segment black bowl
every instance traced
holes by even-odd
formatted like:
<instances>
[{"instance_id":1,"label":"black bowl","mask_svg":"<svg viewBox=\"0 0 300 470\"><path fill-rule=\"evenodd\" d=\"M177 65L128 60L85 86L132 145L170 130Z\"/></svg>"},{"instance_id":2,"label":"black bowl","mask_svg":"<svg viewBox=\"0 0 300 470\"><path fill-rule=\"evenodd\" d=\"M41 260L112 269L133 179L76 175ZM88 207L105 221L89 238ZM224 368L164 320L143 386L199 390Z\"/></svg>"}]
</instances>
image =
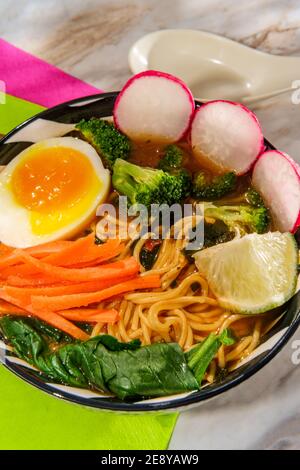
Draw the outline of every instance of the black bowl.
<instances>
[{"instance_id":1,"label":"black bowl","mask_svg":"<svg viewBox=\"0 0 300 470\"><path fill-rule=\"evenodd\" d=\"M125 402L113 397L109 397L89 391L46 382L40 374L25 362L17 358L4 343L0 341L0 352L5 366L15 374L36 387L50 394L63 399L86 406L102 409L129 412L166 410L171 409L181 409L190 405L199 403L216 396L237 385L253 375L272 359L288 341L300 324L300 292L288 302L282 307L285 314L272 330L263 339L263 343L236 369L228 374L221 382L206 386L202 390L180 395L133 402ZM0 165L5 165L32 143L30 134L38 135L38 139L61 136L72 130L72 124L77 123L81 118L102 117L111 116L114 103L118 93L111 92L74 100L57 106L43 112L21 124L13 130L0 141ZM275 148L265 140L266 148ZM197 107L202 103L196 103Z\"/></svg>"}]
</instances>

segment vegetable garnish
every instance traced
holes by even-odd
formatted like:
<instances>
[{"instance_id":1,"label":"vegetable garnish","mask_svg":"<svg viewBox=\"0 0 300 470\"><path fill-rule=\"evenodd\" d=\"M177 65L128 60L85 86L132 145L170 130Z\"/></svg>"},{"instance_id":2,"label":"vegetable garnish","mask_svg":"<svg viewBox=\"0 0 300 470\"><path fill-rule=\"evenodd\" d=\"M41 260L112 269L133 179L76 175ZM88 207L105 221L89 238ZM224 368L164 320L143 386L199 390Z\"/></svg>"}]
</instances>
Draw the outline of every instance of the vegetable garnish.
<instances>
[{"instance_id":1,"label":"vegetable garnish","mask_svg":"<svg viewBox=\"0 0 300 470\"><path fill-rule=\"evenodd\" d=\"M184 354L177 343L157 343L142 347L137 339L128 343L122 343L110 335L97 336L87 341L58 347L52 352L49 348L47 341L47 332L42 336L40 332L25 320L7 316L0 319L0 327L4 335L13 345L17 355L35 366L49 378L58 382L78 387L85 387L89 384L98 390L111 392L121 399L134 398L139 396L146 397L164 396L176 393L192 391L198 389L208 366L221 345L231 345L235 342L227 329L219 335L211 334L200 344Z\"/></svg>"},{"instance_id":2,"label":"vegetable garnish","mask_svg":"<svg viewBox=\"0 0 300 470\"><path fill-rule=\"evenodd\" d=\"M94 243L94 232L73 242L52 242L39 248L35 247L31 249L17 249L10 251L3 258L0 271L3 286L0 290L0 315L7 313L18 316L32 316L45 321L68 334L78 339L87 339L88 335L70 321L93 323L115 323L119 318L119 313L116 309L82 308L73 308L87 305L97 302L96 298L107 299L121 293L131 290L156 287L160 286L159 276L150 276L146 278L138 277L139 265L133 257L118 261L109 262L122 252L123 246L119 240L109 240L99 246ZM88 259L89 267L82 266ZM73 269L74 264L82 267ZM37 307L40 301L42 307ZM17 281L18 287L13 286ZM26 286L32 283L31 287Z\"/></svg>"},{"instance_id":3,"label":"vegetable garnish","mask_svg":"<svg viewBox=\"0 0 300 470\"><path fill-rule=\"evenodd\" d=\"M127 196L131 205L140 203L149 208L151 204L166 204L171 205L175 203L180 203L186 195L187 187L187 176L186 172L180 172L173 175L162 170L138 166L120 159L117 159L114 166L112 179L113 187L122 194Z\"/></svg>"},{"instance_id":4,"label":"vegetable garnish","mask_svg":"<svg viewBox=\"0 0 300 470\"><path fill-rule=\"evenodd\" d=\"M112 170L114 163L117 158L128 159L130 152L131 144L128 138L117 130L111 122L99 119L93 118L89 120L81 120L75 127L80 131L87 141L88 141L95 147L99 154L103 157L105 165Z\"/></svg>"},{"instance_id":5,"label":"vegetable garnish","mask_svg":"<svg viewBox=\"0 0 300 470\"><path fill-rule=\"evenodd\" d=\"M99 264L109 260L120 254L125 246L117 239L108 239L105 245L96 245L94 233L87 236L77 239L72 245L67 247L58 253L51 254L43 259L44 262L57 266L61 266L63 267L77 265L82 265L86 263Z\"/></svg>"},{"instance_id":6,"label":"vegetable garnish","mask_svg":"<svg viewBox=\"0 0 300 470\"><path fill-rule=\"evenodd\" d=\"M298 249L294 237L289 233L270 232L260 235L254 233L198 252L194 256L196 264L200 272L204 274L220 305L232 311L247 314L256 314L265 312L283 304L295 293L297 278Z\"/></svg>"},{"instance_id":7,"label":"vegetable garnish","mask_svg":"<svg viewBox=\"0 0 300 470\"><path fill-rule=\"evenodd\" d=\"M192 178L190 173L187 169L183 167L183 155L182 151L179 147L173 144L166 147L164 155L158 164L158 168L171 175L177 178L177 180L181 182L183 190L182 191L181 199L188 197L190 195ZM179 202L178 200L175 202Z\"/></svg>"},{"instance_id":8,"label":"vegetable garnish","mask_svg":"<svg viewBox=\"0 0 300 470\"><path fill-rule=\"evenodd\" d=\"M256 207L247 205L233 206L216 206L212 204L207 204L204 212L206 217L222 220L233 232L236 226L245 233L254 232L261 234L267 231L269 223L269 217L268 210L264 207Z\"/></svg>"},{"instance_id":9,"label":"vegetable garnish","mask_svg":"<svg viewBox=\"0 0 300 470\"><path fill-rule=\"evenodd\" d=\"M245 198L245 202L255 207L262 207L265 205L262 197L258 191L253 188L249 188L246 192L244 196Z\"/></svg>"},{"instance_id":10,"label":"vegetable garnish","mask_svg":"<svg viewBox=\"0 0 300 470\"><path fill-rule=\"evenodd\" d=\"M130 137L136 140L150 138L154 140L169 142L175 142L183 138L188 130L195 107L194 99L191 92L185 84L179 79L169 74L157 71L149 70L138 74L129 79L119 94L115 103L113 114L116 127ZM150 98L155 96L155 100Z\"/></svg>"},{"instance_id":11,"label":"vegetable garnish","mask_svg":"<svg viewBox=\"0 0 300 470\"><path fill-rule=\"evenodd\" d=\"M186 356L189 367L193 372L196 379L199 385L201 385L204 375L209 365L215 356L219 349L221 345L231 346L236 342L231 334L230 330L226 329L220 334L218 335L211 333L204 341L193 347L190 351L186 353Z\"/></svg>"},{"instance_id":12,"label":"vegetable garnish","mask_svg":"<svg viewBox=\"0 0 300 470\"><path fill-rule=\"evenodd\" d=\"M97 302L99 302L124 293L129 291L133 291L139 289L147 289L160 287L160 277L157 275L149 275L142 277L138 277L104 289L96 292L75 294L48 297L44 296L32 296L31 299L33 307L38 310L54 311L84 306Z\"/></svg>"},{"instance_id":13,"label":"vegetable garnish","mask_svg":"<svg viewBox=\"0 0 300 470\"><path fill-rule=\"evenodd\" d=\"M58 312L61 316L72 321L80 322L97 323L113 323L119 319L119 314L117 310L113 309L82 309L71 309Z\"/></svg>"},{"instance_id":14,"label":"vegetable garnish","mask_svg":"<svg viewBox=\"0 0 300 470\"><path fill-rule=\"evenodd\" d=\"M218 199L222 197L232 191L233 191L236 185L237 178L234 172L230 172L210 178L209 178L205 172L201 171L196 174L193 179L192 188L192 194L196 199L205 200L213 200Z\"/></svg>"},{"instance_id":15,"label":"vegetable garnish","mask_svg":"<svg viewBox=\"0 0 300 470\"><path fill-rule=\"evenodd\" d=\"M258 156L264 150L264 141L262 131L259 123L254 113L241 104L222 100L216 100L204 104L200 107L196 109L191 126L191 143L195 156L199 159L199 163L212 167L218 171L234 171L239 175L247 173Z\"/></svg>"},{"instance_id":16,"label":"vegetable garnish","mask_svg":"<svg viewBox=\"0 0 300 470\"><path fill-rule=\"evenodd\" d=\"M73 242L71 241L57 241L23 250L29 255L39 259L43 257L43 262L53 265L65 267L88 262L93 262L93 264L104 262L116 256L121 253L123 246L118 239L114 239L108 240L105 247L94 244L94 234L90 234L90 235L80 238ZM15 249L8 255L0 258L0 270L9 266L20 264L24 261L21 252Z\"/></svg>"},{"instance_id":17,"label":"vegetable garnish","mask_svg":"<svg viewBox=\"0 0 300 470\"><path fill-rule=\"evenodd\" d=\"M253 169L252 181L255 188L259 191L270 210L277 227L282 231L289 231L294 233L300 224L300 167L287 155L275 150L264 152L261 156L260 156Z\"/></svg>"},{"instance_id":18,"label":"vegetable garnish","mask_svg":"<svg viewBox=\"0 0 300 470\"><path fill-rule=\"evenodd\" d=\"M171 172L172 170L181 168L182 167L183 159L183 153L181 149L176 145L174 144L170 144L172 145L168 145L165 149L165 153L158 163L158 168L162 170L167 172Z\"/></svg>"},{"instance_id":19,"label":"vegetable garnish","mask_svg":"<svg viewBox=\"0 0 300 470\"><path fill-rule=\"evenodd\" d=\"M76 282L92 280L113 279L116 277L120 277L129 276L135 274L139 271L139 267L136 261L133 257L100 266L83 268L65 268L51 265L32 257L25 252L21 253L24 264L32 267L33 268L30 274L35 274L36 272L40 272L50 276L59 280L60 279L68 281Z\"/></svg>"},{"instance_id":20,"label":"vegetable garnish","mask_svg":"<svg viewBox=\"0 0 300 470\"><path fill-rule=\"evenodd\" d=\"M70 246L74 243L70 241L54 241L56 242L51 242L24 249L27 253L37 258L42 258L48 255L56 253L60 253L64 249L69 246ZM18 251L18 250L10 247L6 247L11 249L8 252L8 253L0 257L0 269L22 263L22 260Z\"/></svg>"},{"instance_id":21,"label":"vegetable garnish","mask_svg":"<svg viewBox=\"0 0 300 470\"><path fill-rule=\"evenodd\" d=\"M49 312L35 311L30 304L25 306L21 302L9 296L2 291L0 291L0 298L10 303L15 306L22 308L26 311L28 316L32 316L38 318L63 331L74 338L85 341L90 337L86 333L71 322L60 315L56 313L47 311ZM20 312L16 313L20 317ZM11 314L14 312L10 312Z\"/></svg>"},{"instance_id":22,"label":"vegetable garnish","mask_svg":"<svg viewBox=\"0 0 300 470\"><path fill-rule=\"evenodd\" d=\"M135 275L128 277L121 277L111 280L109 279L89 281L64 285L59 284L49 287L45 286L41 287L17 287L9 285L6 285L2 287L7 294L20 300L26 301L30 301L32 295L44 295L48 297L82 293L93 292L98 291L122 282L128 280L135 278Z\"/></svg>"}]
</instances>

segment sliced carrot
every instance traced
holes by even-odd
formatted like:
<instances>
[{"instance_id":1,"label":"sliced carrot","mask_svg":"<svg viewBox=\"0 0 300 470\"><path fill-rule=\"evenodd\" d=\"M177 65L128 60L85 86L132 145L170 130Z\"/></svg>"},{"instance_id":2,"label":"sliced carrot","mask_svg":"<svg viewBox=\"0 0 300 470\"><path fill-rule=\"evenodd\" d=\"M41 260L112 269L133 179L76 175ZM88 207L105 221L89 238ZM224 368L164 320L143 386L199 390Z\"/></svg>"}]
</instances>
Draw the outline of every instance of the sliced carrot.
<instances>
[{"instance_id":1,"label":"sliced carrot","mask_svg":"<svg viewBox=\"0 0 300 470\"><path fill-rule=\"evenodd\" d=\"M41 272L41 270L36 267L29 264L25 264L8 267L0 272L1 278L3 280L7 280L10 285L11 278L17 277L26 279L34 277L41 279L40 284L45 283L56 283L62 280L67 281L69 276L69 282L75 282L83 280L83 281L87 280L84 273L95 275L95 273L91 272L85 268L67 268L49 265L33 258L31 259L39 263L44 263L46 272ZM116 262L95 267L88 269L97 269L99 274L102 270L102 268L108 268L109 266L122 269L124 266L124 262L126 266L129 259L122 261L116 261ZM51 275L51 272L59 272L60 277ZM77 280L76 271L77 271L82 279ZM128 265L129 266L133 267L132 259ZM17 281L17 285L22 283ZM96 280L98 277L96 271ZM60 270L65 270L60 272Z\"/></svg>"},{"instance_id":2,"label":"sliced carrot","mask_svg":"<svg viewBox=\"0 0 300 470\"><path fill-rule=\"evenodd\" d=\"M70 309L68 310L60 311L57 313L67 319L74 321L92 323L112 323L116 322L119 318L119 314L117 310L113 309L106 310L100 309Z\"/></svg>"},{"instance_id":3,"label":"sliced carrot","mask_svg":"<svg viewBox=\"0 0 300 470\"><path fill-rule=\"evenodd\" d=\"M28 314L25 310L10 303L3 300L0 300L0 315L6 314L9 313L13 313L21 315L26 315Z\"/></svg>"},{"instance_id":4,"label":"sliced carrot","mask_svg":"<svg viewBox=\"0 0 300 470\"><path fill-rule=\"evenodd\" d=\"M39 274L39 271L31 266L27 264L19 264L15 265L9 266L0 271L0 275L2 279L6 279L11 276L15 276L16 275L22 277L26 277L34 275Z\"/></svg>"},{"instance_id":5,"label":"sliced carrot","mask_svg":"<svg viewBox=\"0 0 300 470\"><path fill-rule=\"evenodd\" d=\"M133 274L137 273L139 270L139 265L133 256L129 258L111 263L102 265L101 267L94 267L81 269L79 268L70 269L62 267L52 266L31 256L24 252L20 252L25 263L37 269L43 273L54 278L73 281L77 282L91 280L111 279Z\"/></svg>"},{"instance_id":6,"label":"sliced carrot","mask_svg":"<svg viewBox=\"0 0 300 470\"><path fill-rule=\"evenodd\" d=\"M58 241L49 242L31 247L25 248L24 252L25 251L32 256L39 258L42 258L51 254L57 253L69 246L71 246L75 242L68 240L56 240Z\"/></svg>"},{"instance_id":7,"label":"sliced carrot","mask_svg":"<svg viewBox=\"0 0 300 470\"><path fill-rule=\"evenodd\" d=\"M4 244L3 245L0 241L0 255L3 256L8 254L12 252L13 250L14 252L14 248L8 246Z\"/></svg>"},{"instance_id":8,"label":"sliced carrot","mask_svg":"<svg viewBox=\"0 0 300 470\"><path fill-rule=\"evenodd\" d=\"M62 240L62 241L51 242L43 244L28 248L24 250L29 254L37 258L42 258L48 255L59 252L64 249L68 246L72 245L73 241L66 241ZM22 263L22 259L19 253L20 250L16 249L8 249L11 247L7 247L7 251L4 255L0 257L0 269L7 268L5 267L16 265Z\"/></svg>"},{"instance_id":9,"label":"sliced carrot","mask_svg":"<svg viewBox=\"0 0 300 470\"><path fill-rule=\"evenodd\" d=\"M138 277L134 279L120 283L97 292L66 295L49 297L45 296L32 296L31 299L33 308L36 310L52 311L63 310L71 308L86 306L93 303L102 301L122 293L138 289L156 288L160 286L160 277L157 275L151 275L143 277Z\"/></svg>"},{"instance_id":10,"label":"sliced carrot","mask_svg":"<svg viewBox=\"0 0 300 470\"><path fill-rule=\"evenodd\" d=\"M29 305L24 306L21 302L9 296L0 288L0 298L27 311L28 316L33 316L38 318L63 331L73 337L80 340L85 341L90 337L86 333L71 322L58 314L53 312L43 312L37 311Z\"/></svg>"},{"instance_id":11,"label":"sliced carrot","mask_svg":"<svg viewBox=\"0 0 300 470\"><path fill-rule=\"evenodd\" d=\"M49 286L68 285L72 283L69 281L58 280L50 276L40 274L38 275L34 275L27 277L22 277L17 275L13 276L9 276L5 282L1 281L1 285L7 285L19 287L24 287L22 286L30 287L34 287Z\"/></svg>"},{"instance_id":12,"label":"sliced carrot","mask_svg":"<svg viewBox=\"0 0 300 470\"><path fill-rule=\"evenodd\" d=\"M96 281L89 281L76 284L62 285L60 284L53 287L18 287L7 285L3 286L3 290L10 296L14 298L18 299L22 302L31 303L31 296L35 295L36 296L42 295L49 296L56 296L72 294L92 292L98 291L133 278L133 276L118 279L104 280Z\"/></svg>"},{"instance_id":13,"label":"sliced carrot","mask_svg":"<svg viewBox=\"0 0 300 470\"><path fill-rule=\"evenodd\" d=\"M44 258L42 261L53 265L66 267L78 264L88 263L97 261L97 263L109 260L121 253L124 246L118 239L112 239L101 245L96 245L94 241L95 236L92 234L87 237L78 240L73 243L73 245L58 253L55 253Z\"/></svg>"},{"instance_id":14,"label":"sliced carrot","mask_svg":"<svg viewBox=\"0 0 300 470\"><path fill-rule=\"evenodd\" d=\"M0 249L0 254L4 254L0 259L0 270L12 266L21 264L23 260L20 252L24 252L36 258L43 258L43 262L54 265L61 266L70 266L78 264L81 266L85 264L89 264L93 265L93 263L99 264L101 262L106 261L118 255L122 251L123 246L118 239L112 239L101 245L96 245L94 241L96 236L92 232L90 235L80 238L75 241L61 241L51 242L24 249L13 249L4 245L2 250Z\"/></svg>"}]
</instances>

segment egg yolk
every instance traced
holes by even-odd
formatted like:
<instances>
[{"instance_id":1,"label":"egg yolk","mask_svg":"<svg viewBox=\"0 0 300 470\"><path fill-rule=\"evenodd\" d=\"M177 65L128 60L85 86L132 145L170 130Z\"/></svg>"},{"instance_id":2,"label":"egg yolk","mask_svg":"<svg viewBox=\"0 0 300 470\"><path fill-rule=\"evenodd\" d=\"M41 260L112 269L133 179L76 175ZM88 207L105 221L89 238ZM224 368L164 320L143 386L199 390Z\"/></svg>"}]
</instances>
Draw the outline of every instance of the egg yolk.
<instances>
[{"instance_id":1,"label":"egg yolk","mask_svg":"<svg viewBox=\"0 0 300 470\"><path fill-rule=\"evenodd\" d=\"M28 154L25 160L21 161L14 171L11 177L11 188L17 203L31 212L31 223L33 232L40 235L52 232L63 227L77 219L86 209L98 192L100 182L89 159L81 152L71 148L61 147L40 148Z\"/></svg>"}]
</instances>

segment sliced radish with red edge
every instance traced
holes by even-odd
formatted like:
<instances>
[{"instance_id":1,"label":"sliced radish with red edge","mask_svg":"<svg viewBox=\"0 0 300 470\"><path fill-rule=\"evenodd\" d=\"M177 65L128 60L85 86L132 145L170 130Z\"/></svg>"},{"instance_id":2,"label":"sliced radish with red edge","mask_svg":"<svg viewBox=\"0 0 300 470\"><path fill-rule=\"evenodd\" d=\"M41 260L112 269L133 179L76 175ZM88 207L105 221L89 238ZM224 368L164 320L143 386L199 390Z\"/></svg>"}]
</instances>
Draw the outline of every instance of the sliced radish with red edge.
<instances>
[{"instance_id":1,"label":"sliced radish with red edge","mask_svg":"<svg viewBox=\"0 0 300 470\"><path fill-rule=\"evenodd\" d=\"M129 79L119 94L115 103L113 113L115 125L118 129L131 138L138 140L151 138L151 140L164 141L169 143L177 141L184 137L189 128L195 107L194 100L191 92L185 84L179 79L169 74L153 70L149 70L138 74Z\"/></svg>"},{"instance_id":2,"label":"sliced radish with red edge","mask_svg":"<svg viewBox=\"0 0 300 470\"><path fill-rule=\"evenodd\" d=\"M295 232L300 223L300 172L299 165L288 155L276 150L271 150L263 153L256 162L253 169L252 180L253 186L259 191L263 198L266 205L270 210L277 228L283 232Z\"/></svg>"},{"instance_id":3,"label":"sliced radish with red edge","mask_svg":"<svg viewBox=\"0 0 300 470\"><path fill-rule=\"evenodd\" d=\"M192 122L190 139L195 157L203 164L220 171L234 171L239 175L246 173L251 167L258 156L264 149L264 141L262 131L259 123L255 115L247 108L241 104L222 100L216 100L205 103L197 109Z\"/></svg>"}]
</instances>

